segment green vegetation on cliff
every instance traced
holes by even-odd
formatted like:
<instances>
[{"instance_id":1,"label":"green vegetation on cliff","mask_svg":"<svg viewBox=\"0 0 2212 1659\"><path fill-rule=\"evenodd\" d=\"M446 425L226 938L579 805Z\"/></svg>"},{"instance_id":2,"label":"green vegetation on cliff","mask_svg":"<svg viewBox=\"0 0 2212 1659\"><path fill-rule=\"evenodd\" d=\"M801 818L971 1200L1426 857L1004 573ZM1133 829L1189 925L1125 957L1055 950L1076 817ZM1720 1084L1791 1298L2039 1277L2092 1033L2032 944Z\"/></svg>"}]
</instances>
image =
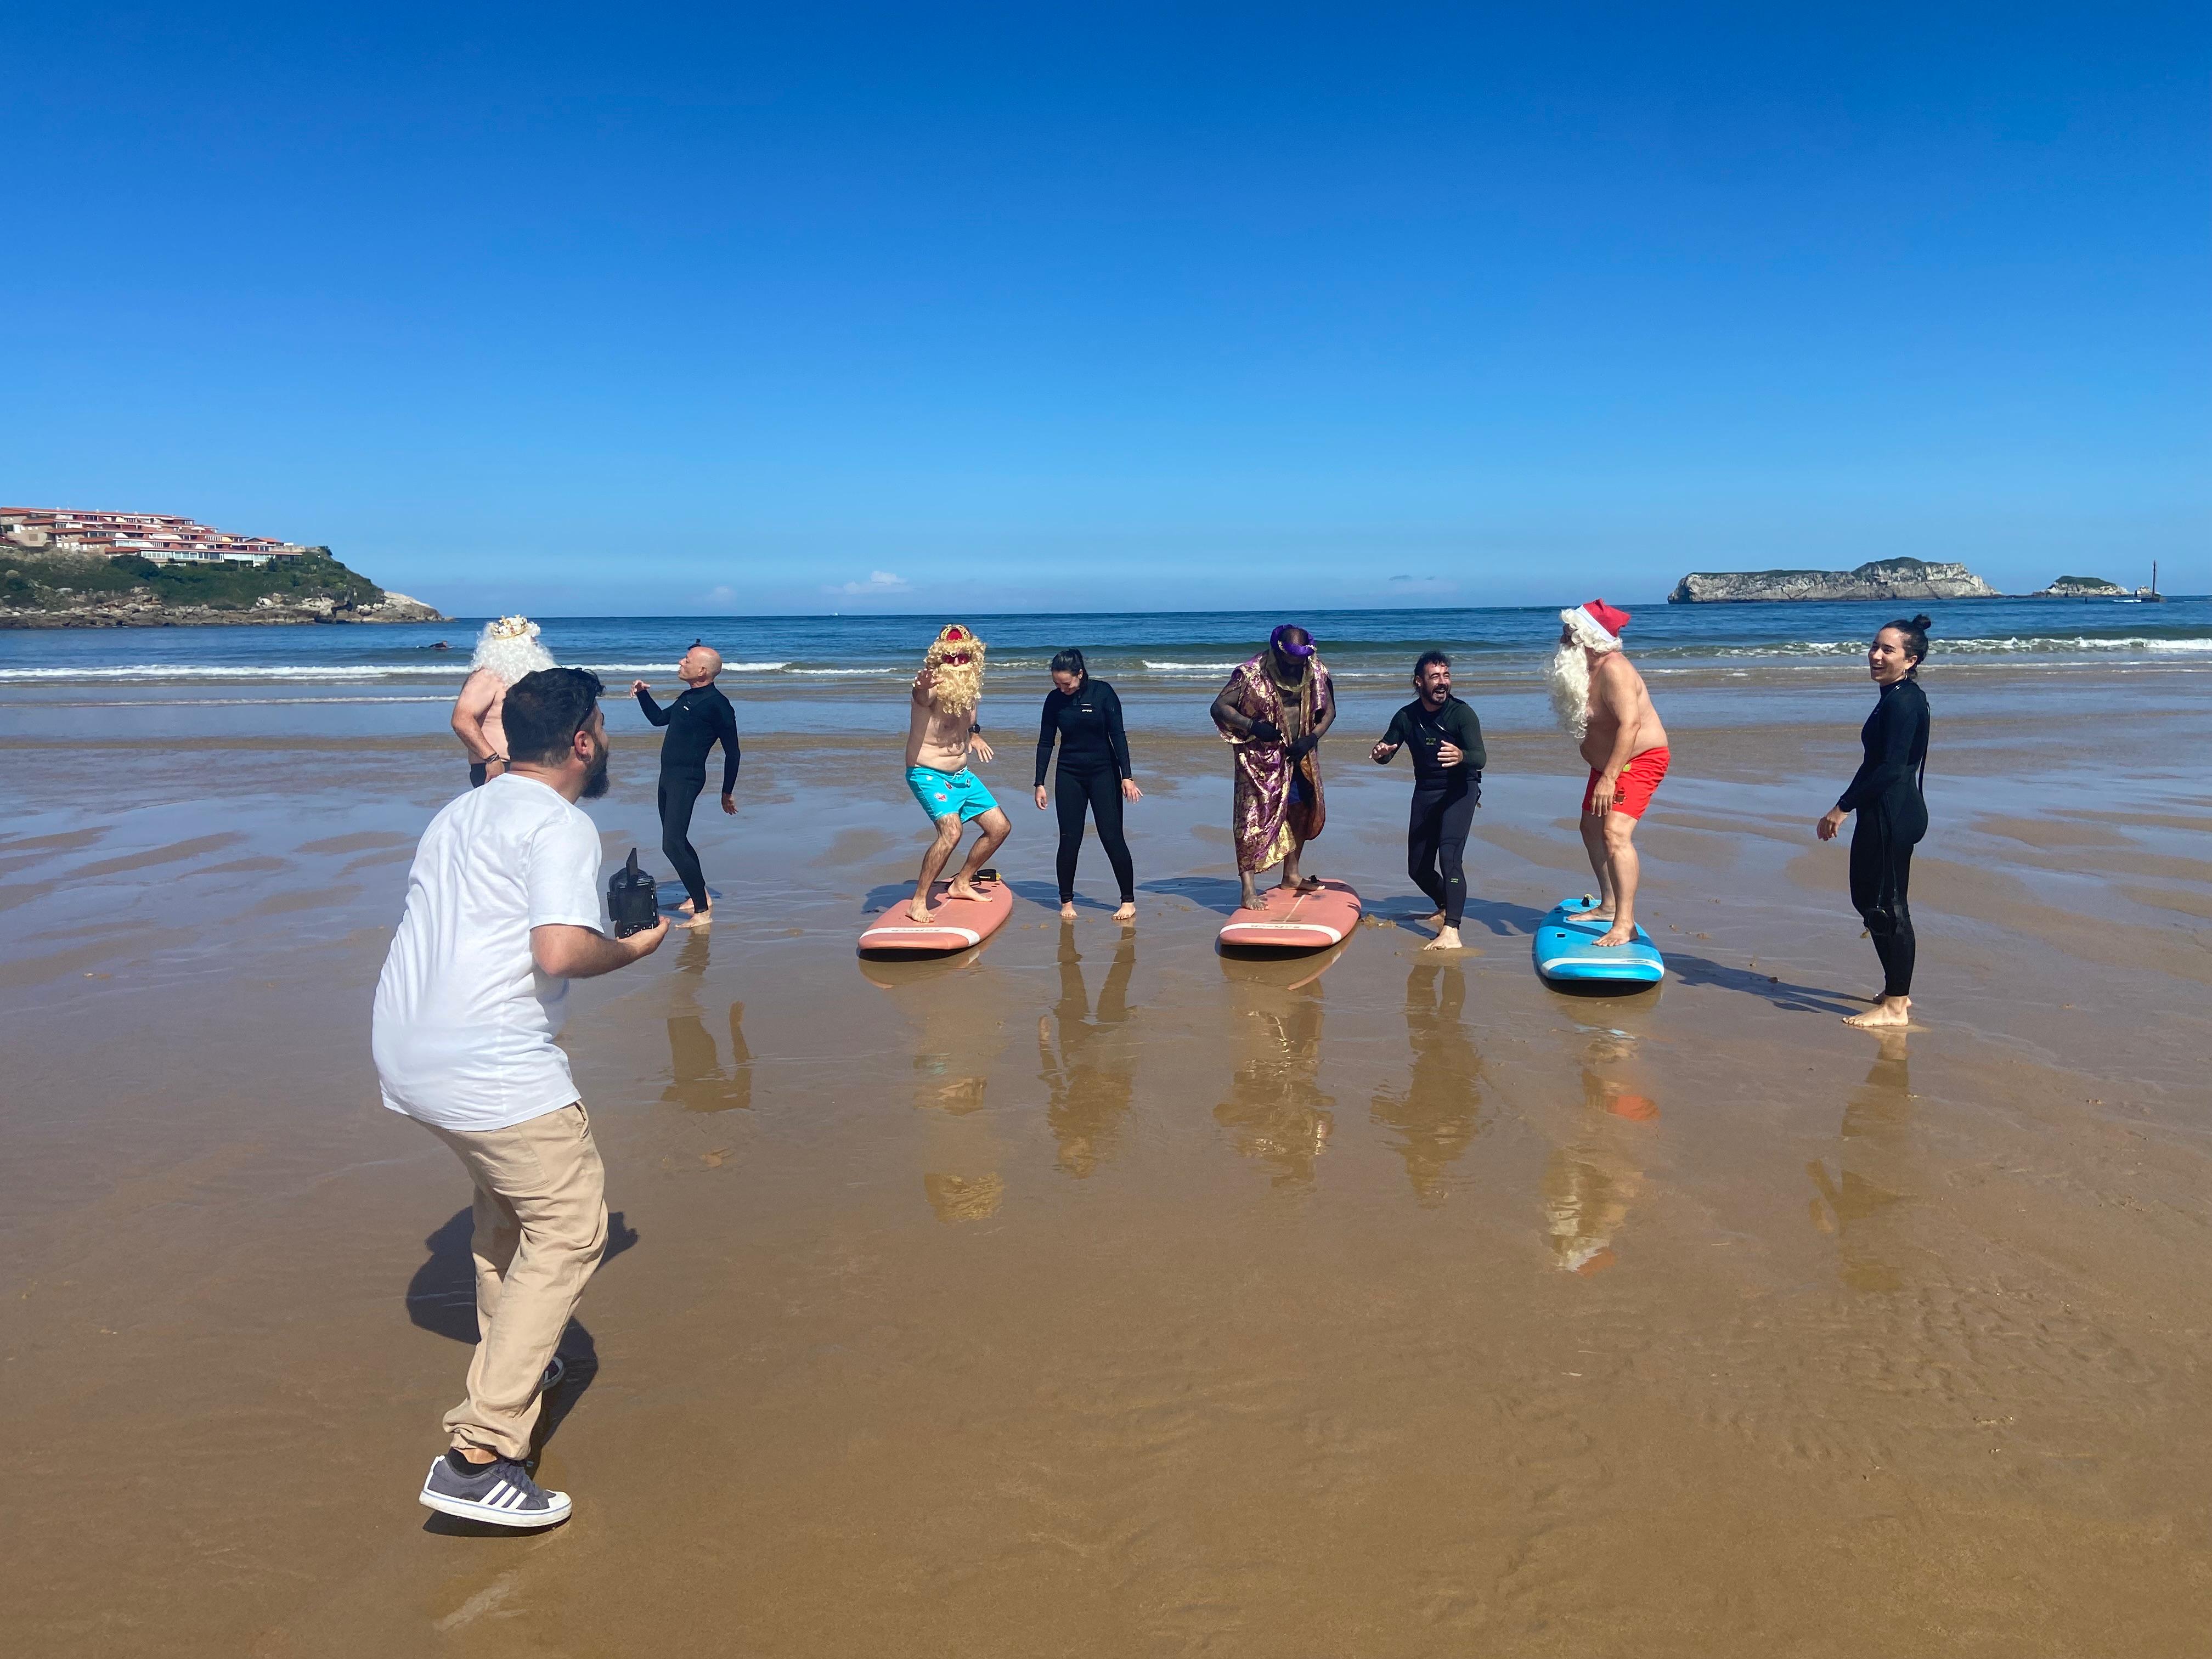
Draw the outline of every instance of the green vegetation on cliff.
<instances>
[{"instance_id":1,"label":"green vegetation on cliff","mask_svg":"<svg viewBox=\"0 0 2212 1659\"><path fill-rule=\"evenodd\" d=\"M52 553L21 549L0 542L0 607L62 612L137 592L163 606L199 606L217 611L250 611L264 599L289 607L322 599L348 608L378 605L384 598L383 590L319 548L295 561L276 561L259 566L240 563L213 565L158 562L140 557Z\"/></svg>"}]
</instances>

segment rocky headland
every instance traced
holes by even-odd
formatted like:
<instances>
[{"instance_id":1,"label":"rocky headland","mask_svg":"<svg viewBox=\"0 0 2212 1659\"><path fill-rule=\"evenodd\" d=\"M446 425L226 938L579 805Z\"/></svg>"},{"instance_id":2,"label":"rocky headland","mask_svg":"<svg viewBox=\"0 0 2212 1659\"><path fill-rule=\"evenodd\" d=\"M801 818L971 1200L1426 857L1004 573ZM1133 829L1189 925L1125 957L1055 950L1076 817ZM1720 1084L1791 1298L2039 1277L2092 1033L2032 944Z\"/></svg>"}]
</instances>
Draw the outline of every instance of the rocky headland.
<instances>
[{"instance_id":1,"label":"rocky headland","mask_svg":"<svg viewBox=\"0 0 2212 1659\"><path fill-rule=\"evenodd\" d=\"M264 564L198 565L100 554L61 553L0 545L0 629L170 627L173 626L424 623L449 621L430 605L381 587L345 566L321 547L298 558Z\"/></svg>"},{"instance_id":2,"label":"rocky headland","mask_svg":"<svg viewBox=\"0 0 2212 1659\"><path fill-rule=\"evenodd\" d=\"M1790 569L1729 573L1692 573L1683 577L1668 598L1669 604L1835 600L1904 600L2002 597L1984 580L1958 562L1929 562L1906 556L1868 562L1849 571Z\"/></svg>"}]
</instances>

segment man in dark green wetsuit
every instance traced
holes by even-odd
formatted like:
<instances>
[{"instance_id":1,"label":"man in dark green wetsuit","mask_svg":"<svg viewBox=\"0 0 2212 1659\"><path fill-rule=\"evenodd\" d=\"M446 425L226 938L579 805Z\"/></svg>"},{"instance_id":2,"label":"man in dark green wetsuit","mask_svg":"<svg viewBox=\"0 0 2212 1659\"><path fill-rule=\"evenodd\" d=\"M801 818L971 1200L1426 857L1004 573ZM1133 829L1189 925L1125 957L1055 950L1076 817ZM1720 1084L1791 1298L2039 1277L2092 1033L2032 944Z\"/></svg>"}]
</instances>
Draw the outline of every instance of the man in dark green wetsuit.
<instances>
[{"instance_id":1,"label":"man in dark green wetsuit","mask_svg":"<svg viewBox=\"0 0 2212 1659\"><path fill-rule=\"evenodd\" d=\"M1376 764L1388 764L1401 747L1411 744L1414 773L1408 840L1408 874L1437 908L1430 922L1440 929L1425 950L1462 949L1459 934L1466 895L1462 852L1480 796L1481 775L1487 758L1478 718L1471 706L1452 696L1449 659L1441 651L1431 650L1419 657L1413 672L1417 698L1397 711L1385 735L1370 753Z\"/></svg>"}]
</instances>

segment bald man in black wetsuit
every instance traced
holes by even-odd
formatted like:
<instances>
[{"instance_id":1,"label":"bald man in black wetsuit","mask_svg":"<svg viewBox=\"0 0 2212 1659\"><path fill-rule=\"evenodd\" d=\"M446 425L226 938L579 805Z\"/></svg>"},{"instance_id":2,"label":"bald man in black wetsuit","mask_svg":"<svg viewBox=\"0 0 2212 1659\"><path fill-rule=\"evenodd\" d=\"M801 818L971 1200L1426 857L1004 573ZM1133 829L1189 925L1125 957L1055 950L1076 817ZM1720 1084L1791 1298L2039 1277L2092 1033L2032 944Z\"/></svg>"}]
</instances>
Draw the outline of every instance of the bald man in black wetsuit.
<instances>
[{"instance_id":1,"label":"bald man in black wetsuit","mask_svg":"<svg viewBox=\"0 0 2212 1659\"><path fill-rule=\"evenodd\" d=\"M1438 909L1431 921L1440 930L1425 950L1463 949L1459 934L1466 895L1462 854L1480 795L1486 754L1478 719L1469 705L1452 696L1449 659L1439 650L1425 652L1414 665L1413 684L1419 696L1396 713L1385 735L1370 753L1376 763L1387 764L1401 746L1411 745L1414 771L1408 842L1408 872Z\"/></svg>"},{"instance_id":2,"label":"bald man in black wetsuit","mask_svg":"<svg viewBox=\"0 0 2212 1659\"><path fill-rule=\"evenodd\" d=\"M714 650L696 643L677 666L677 676L688 688L664 710L654 700L645 680L634 681L632 689L649 722L665 728L659 784L659 808L663 830L662 848L689 895L679 910L692 918L685 926L705 926L710 920L711 902L696 853L689 841L690 818L706 780L706 759L717 741L725 750L720 805L726 814L735 815L734 785L740 768L740 749L733 708L714 683L723 664Z\"/></svg>"}]
</instances>

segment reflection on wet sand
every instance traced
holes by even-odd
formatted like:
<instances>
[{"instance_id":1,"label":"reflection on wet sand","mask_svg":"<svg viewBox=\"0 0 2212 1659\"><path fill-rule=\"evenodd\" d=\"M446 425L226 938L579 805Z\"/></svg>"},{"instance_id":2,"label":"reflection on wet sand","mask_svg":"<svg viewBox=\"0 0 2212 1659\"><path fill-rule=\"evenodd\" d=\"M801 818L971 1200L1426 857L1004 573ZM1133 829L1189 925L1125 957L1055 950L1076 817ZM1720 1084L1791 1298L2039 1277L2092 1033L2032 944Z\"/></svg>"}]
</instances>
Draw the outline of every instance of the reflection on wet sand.
<instances>
[{"instance_id":1,"label":"reflection on wet sand","mask_svg":"<svg viewBox=\"0 0 2212 1659\"><path fill-rule=\"evenodd\" d=\"M1427 1207L1441 1203L1448 1193L1447 1173L1479 1133L1480 1059L1462 1024L1467 985L1461 968L1424 960L1410 970L1405 989L1405 1019L1413 1059L1408 1081L1401 1089L1380 1088L1373 1095L1370 1121L1396 1131L1394 1146L1402 1158L1417 1201Z\"/></svg>"},{"instance_id":2,"label":"reflection on wet sand","mask_svg":"<svg viewBox=\"0 0 2212 1659\"><path fill-rule=\"evenodd\" d=\"M1058 1146L1057 1168L1080 1179L1112 1156L1133 1093L1134 1046L1128 1027L1127 987L1135 963L1135 934L1127 929L1120 933L1093 1018L1072 924L1061 927L1058 953L1061 996L1052 1014L1040 1017L1037 1030L1041 1078L1048 1090L1048 1120Z\"/></svg>"},{"instance_id":3,"label":"reflection on wet sand","mask_svg":"<svg viewBox=\"0 0 2212 1659\"><path fill-rule=\"evenodd\" d=\"M1884 1036L1879 1057L1848 1103L1842 1121L1837 1174L1832 1177L1825 1163L1816 1160L1806 1166L1817 1193L1808 1205L1812 1221L1817 1229L1838 1239L1839 1277L1851 1289L1875 1291L1894 1291L1905 1282L1891 1260L1897 1241L1882 1220L1905 1195L1906 1133L1911 1113L1906 1036L1901 1032Z\"/></svg>"},{"instance_id":4,"label":"reflection on wet sand","mask_svg":"<svg viewBox=\"0 0 2212 1659\"><path fill-rule=\"evenodd\" d=\"M1595 1037L1586 1046L1581 1073L1583 1103L1581 1131L1571 1144L1555 1152L1547 1164L1542 1183L1549 1240L1560 1268L1588 1276L1610 1266L1616 1260L1613 1243L1644 1182L1639 1146L1650 1132L1634 1127L1650 1123L1661 1116L1658 1106L1641 1088L1635 1067L1634 1040L1625 1036Z\"/></svg>"},{"instance_id":5,"label":"reflection on wet sand","mask_svg":"<svg viewBox=\"0 0 2212 1659\"><path fill-rule=\"evenodd\" d=\"M1000 1005L1003 987L983 966L985 946L949 960L863 961L863 975L888 991L915 1030L913 1106L925 1114L929 1126L922 1188L933 1212L947 1223L984 1220L996 1212L1005 1195L1001 1147L984 1115L991 1067L1004 1045Z\"/></svg>"},{"instance_id":6,"label":"reflection on wet sand","mask_svg":"<svg viewBox=\"0 0 2212 1659\"><path fill-rule=\"evenodd\" d=\"M731 1056L726 1068L718 1051L715 1038L708 1030L699 994L711 946L706 930L689 932L672 977L677 1010L665 1021L671 1058L671 1080L660 1098L690 1112L709 1114L732 1109L751 1109L753 1060L742 1030L743 1004L732 1001L727 1013Z\"/></svg>"},{"instance_id":7,"label":"reflection on wet sand","mask_svg":"<svg viewBox=\"0 0 2212 1659\"><path fill-rule=\"evenodd\" d=\"M1240 1058L1232 1076L1229 1098L1215 1108L1215 1120L1231 1133L1236 1150L1271 1167L1277 1188L1302 1188L1313 1184L1316 1164L1333 1128L1334 1097L1321 1091L1315 1082L1320 1058L1323 1006L1319 980L1346 948L1340 945L1318 955L1271 960L1222 957L1223 970L1231 988L1229 1043Z\"/></svg>"}]
</instances>

